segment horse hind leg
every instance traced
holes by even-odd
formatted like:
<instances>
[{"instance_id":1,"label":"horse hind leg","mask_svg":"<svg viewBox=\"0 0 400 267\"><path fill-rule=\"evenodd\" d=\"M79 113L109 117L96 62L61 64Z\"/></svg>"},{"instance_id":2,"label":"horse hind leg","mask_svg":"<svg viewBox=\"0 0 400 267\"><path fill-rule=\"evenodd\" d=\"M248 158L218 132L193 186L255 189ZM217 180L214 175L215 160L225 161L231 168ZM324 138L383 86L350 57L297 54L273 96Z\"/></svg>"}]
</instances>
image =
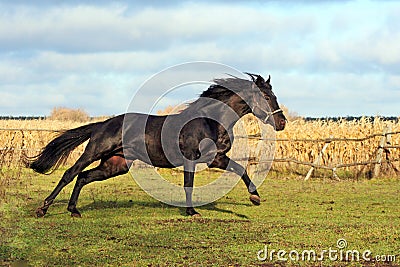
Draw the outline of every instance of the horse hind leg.
<instances>
[{"instance_id":1,"label":"horse hind leg","mask_svg":"<svg viewBox=\"0 0 400 267\"><path fill-rule=\"evenodd\" d=\"M44 200L44 205L38 208L37 207L36 213L37 217L42 217L46 214L49 207L53 202L54 200L63 188L73 180L75 176L79 174L82 170L88 166L94 161L92 157L87 153L85 153L81 155L81 156L75 164L64 173L61 179L55 188L49 196Z\"/></svg>"},{"instance_id":2,"label":"horse hind leg","mask_svg":"<svg viewBox=\"0 0 400 267\"><path fill-rule=\"evenodd\" d=\"M57 185L50 195L45 199L43 206L38 208L36 212L37 217L43 217L46 213L49 207L60 192L64 187L68 184L80 173L93 162L102 158L103 155L105 155L114 149L115 149L115 145L111 143L111 145L107 148L101 145L90 140L85 149L83 153L71 168L66 171Z\"/></svg>"},{"instance_id":3,"label":"horse hind leg","mask_svg":"<svg viewBox=\"0 0 400 267\"><path fill-rule=\"evenodd\" d=\"M115 155L104 160L102 160L98 167L80 173L76 182L67 208L71 213L71 217L81 217L81 213L79 211L76 207L80 192L83 187L88 184L95 181L102 181L107 179L113 177L127 173L133 161L131 160L126 160L123 156L119 155Z\"/></svg>"}]
</instances>

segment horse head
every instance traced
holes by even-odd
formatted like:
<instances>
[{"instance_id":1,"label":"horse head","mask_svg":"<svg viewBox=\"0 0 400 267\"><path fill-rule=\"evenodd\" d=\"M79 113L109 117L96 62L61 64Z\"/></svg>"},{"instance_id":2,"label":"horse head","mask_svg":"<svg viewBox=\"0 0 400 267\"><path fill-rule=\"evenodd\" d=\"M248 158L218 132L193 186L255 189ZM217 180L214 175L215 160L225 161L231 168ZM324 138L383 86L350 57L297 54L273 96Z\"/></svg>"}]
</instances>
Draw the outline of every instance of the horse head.
<instances>
[{"instance_id":1,"label":"horse head","mask_svg":"<svg viewBox=\"0 0 400 267\"><path fill-rule=\"evenodd\" d=\"M266 82L262 76L255 74L245 73L250 76L253 82L251 89L246 93L248 93L247 102L253 114L262 121L271 125L276 129L274 130L280 131L284 129L286 124L287 120L283 113L282 109L280 108L275 95L272 90L272 87L270 83L271 77L268 77Z\"/></svg>"}]
</instances>

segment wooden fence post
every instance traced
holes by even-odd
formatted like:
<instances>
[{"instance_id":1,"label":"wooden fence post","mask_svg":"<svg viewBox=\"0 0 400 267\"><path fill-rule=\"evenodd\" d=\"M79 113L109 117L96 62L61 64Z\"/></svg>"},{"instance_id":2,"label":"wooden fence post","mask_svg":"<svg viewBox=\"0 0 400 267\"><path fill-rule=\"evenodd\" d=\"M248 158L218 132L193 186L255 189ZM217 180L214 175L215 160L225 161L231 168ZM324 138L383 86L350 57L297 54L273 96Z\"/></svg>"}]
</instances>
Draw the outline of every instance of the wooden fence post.
<instances>
[{"instance_id":1,"label":"wooden fence post","mask_svg":"<svg viewBox=\"0 0 400 267\"><path fill-rule=\"evenodd\" d=\"M340 179L336 172L337 168L335 167L333 167L332 170L332 176L335 180L340 181Z\"/></svg>"},{"instance_id":2,"label":"wooden fence post","mask_svg":"<svg viewBox=\"0 0 400 267\"><path fill-rule=\"evenodd\" d=\"M374 167L373 176L374 178L378 176L379 176L382 159L383 154L385 145L386 145L387 139L387 133L389 132L389 128L386 126L384 129L383 134L380 140L376 155Z\"/></svg>"},{"instance_id":3,"label":"wooden fence post","mask_svg":"<svg viewBox=\"0 0 400 267\"><path fill-rule=\"evenodd\" d=\"M312 163L318 165L322 159L322 157L326 149L330 143L332 141L327 141L323 147L315 161ZM303 179L306 181L310 178L315 168L313 165L308 172L305 178Z\"/></svg>"}]
</instances>

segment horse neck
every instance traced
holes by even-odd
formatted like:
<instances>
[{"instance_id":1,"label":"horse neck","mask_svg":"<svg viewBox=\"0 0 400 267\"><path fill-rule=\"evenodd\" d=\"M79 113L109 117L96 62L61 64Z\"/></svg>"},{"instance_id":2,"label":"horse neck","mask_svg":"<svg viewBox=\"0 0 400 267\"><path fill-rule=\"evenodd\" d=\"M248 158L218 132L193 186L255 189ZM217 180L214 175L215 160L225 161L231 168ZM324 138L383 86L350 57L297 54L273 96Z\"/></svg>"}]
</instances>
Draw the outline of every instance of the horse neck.
<instances>
[{"instance_id":1,"label":"horse neck","mask_svg":"<svg viewBox=\"0 0 400 267\"><path fill-rule=\"evenodd\" d=\"M236 104L229 101L222 101L214 99L204 100L196 102L191 105L183 112L190 116L195 116L208 118L216 121L223 125L227 130L232 129L238 120L246 114L250 113L250 109L242 104Z\"/></svg>"}]
</instances>

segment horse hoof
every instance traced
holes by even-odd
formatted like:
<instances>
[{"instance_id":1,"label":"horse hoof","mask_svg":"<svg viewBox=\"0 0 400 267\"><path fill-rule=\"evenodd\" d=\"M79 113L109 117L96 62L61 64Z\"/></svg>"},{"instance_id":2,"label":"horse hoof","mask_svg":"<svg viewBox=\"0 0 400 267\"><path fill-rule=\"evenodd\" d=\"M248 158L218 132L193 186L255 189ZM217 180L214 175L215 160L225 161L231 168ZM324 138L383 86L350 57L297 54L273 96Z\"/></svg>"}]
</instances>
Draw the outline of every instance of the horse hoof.
<instances>
[{"instance_id":1,"label":"horse hoof","mask_svg":"<svg viewBox=\"0 0 400 267\"><path fill-rule=\"evenodd\" d=\"M82 218L82 215L79 213L73 212L75 213L71 213L71 217L76 218Z\"/></svg>"},{"instance_id":2,"label":"horse hoof","mask_svg":"<svg viewBox=\"0 0 400 267\"><path fill-rule=\"evenodd\" d=\"M200 213L196 213L190 216L193 218L201 218L202 217Z\"/></svg>"},{"instance_id":3,"label":"horse hoof","mask_svg":"<svg viewBox=\"0 0 400 267\"><path fill-rule=\"evenodd\" d=\"M45 216L47 210L44 210L40 207L36 209L36 214L37 218L40 218Z\"/></svg>"},{"instance_id":4,"label":"horse hoof","mask_svg":"<svg viewBox=\"0 0 400 267\"><path fill-rule=\"evenodd\" d=\"M69 205L67 209L70 213L71 211L71 217L76 218L80 218L82 217L80 213L76 207L76 206L71 205L70 207Z\"/></svg>"},{"instance_id":5,"label":"horse hoof","mask_svg":"<svg viewBox=\"0 0 400 267\"><path fill-rule=\"evenodd\" d=\"M261 198L257 195L251 195L250 197L250 201L255 205L257 206L261 204Z\"/></svg>"},{"instance_id":6,"label":"horse hoof","mask_svg":"<svg viewBox=\"0 0 400 267\"><path fill-rule=\"evenodd\" d=\"M192 217L200 217L201 215L193 208L187 208L186 213L188 215Z\"/></svg>"}]
</instances>

